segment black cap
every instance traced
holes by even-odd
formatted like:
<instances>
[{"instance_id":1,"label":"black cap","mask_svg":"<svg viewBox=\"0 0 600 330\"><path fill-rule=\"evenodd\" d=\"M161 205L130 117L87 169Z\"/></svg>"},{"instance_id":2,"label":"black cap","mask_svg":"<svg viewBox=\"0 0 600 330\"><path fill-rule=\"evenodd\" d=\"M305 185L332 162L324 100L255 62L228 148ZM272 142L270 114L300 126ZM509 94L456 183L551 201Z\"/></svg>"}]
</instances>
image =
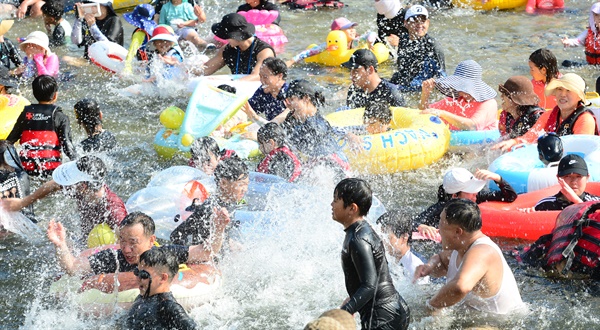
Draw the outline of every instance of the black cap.
<instances>
[{"instance_id":1,"label":"black cap","mask_svg":"<svg viewBox=\"0 0 600 330\"><path fill-rule=\"evenodd\" d=\"M348 62L342 63L343 67L351 69L355 69L361 66L365 68L372 66L376 69L378 62L376 57L372 51L368 49L359 49L354 52L350 58Z\"/></svg>"},{"instance_id":2,"label":"black cap","mask_svg":"<svg viewBox=\"0 0 600 330\"><path fill-rule=\"evenodd\" d=\"M581 156L574 154L569 154L561 159L558 166L558 176L561 177L574 173L579 174L583 176L587 176L589 174L587 165L585 161Z\"/></svg>"}]
</instances>

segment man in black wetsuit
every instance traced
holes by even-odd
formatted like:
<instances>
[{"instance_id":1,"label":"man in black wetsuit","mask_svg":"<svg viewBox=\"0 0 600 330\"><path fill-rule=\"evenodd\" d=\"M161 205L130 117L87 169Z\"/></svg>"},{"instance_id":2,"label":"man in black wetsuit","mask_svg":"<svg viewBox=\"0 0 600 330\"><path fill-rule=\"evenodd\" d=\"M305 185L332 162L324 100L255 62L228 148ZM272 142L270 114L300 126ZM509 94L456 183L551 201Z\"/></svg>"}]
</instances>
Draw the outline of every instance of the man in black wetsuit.
<instances>
[{"instance_id":1,"label":"man in black wetsuit","mask_svg":"<svg viewBox=\"0 0 600 330\"><path fill-rule=\"evenodd\" d=\"M348 90L347 99L347 106L350 108L357 108L364 107L370 103L385 103L395 107L402 106L405 104L403 97L401 96L396 87L386 80L381 79L377 71L378 62L373 52L367 49L359 49L354 52L349 61L342 64L342 66L350 69L352 84Z\"/></svg>"},{"instance_id":2,"label":"man in black wetsuit","mask_svg":"<svg viewBox=\"0 0 600 330\"><path fill-rule=\"evenodd\" d=\"M173 243L182 245L186 244L202 244L210 240L215 230L215 226L214 219L217 214L216 210L222 208L226 209L229 215L234 212L240 205L244 203L244 197L248 189L249 181L249 171L247 165L239 157L235 156L222 160L217 166L214 173L217 188L217 192L205 200L202 204L198 205L194 203L185 210L193 212L187 220L182 223L171 233L170 238Z\"/></svg>"},{"instance_id":3,"label":"man in black wetsuit","mask_svg":"<svg viewBox=\"0 0 600 330\"><path fill-rule=\"evenodd\" d=\"M142 253L138 267L134 272L139 281L140 294L134 302L126 318L126 329L164 329L181 330L196 329L197 325L187 314L183 308L175 299L170 291L170 286L174 277L178 272L178 265L177 261L173 256L158 249L153 249Z\"/></svg>"},{"instance_id":4,"label":"man in black wetsuit","mask_svg":"<svg viewBox=\"0 0 600 330\"><path fill-rule=\"evenodd\" d=\"M333 219L343 225L346 234L341 255L346 287L349 297L340 308L352 314L359 312L361 319L362 329L407 329L410 319L410 311L407 304L394 287L389 271L384 247L380 238L364 218L371 206L372 200L372 192L370 187L364 180L353 178L341 180L335 188L332 206Z\"/></svg>"}]
</instances>

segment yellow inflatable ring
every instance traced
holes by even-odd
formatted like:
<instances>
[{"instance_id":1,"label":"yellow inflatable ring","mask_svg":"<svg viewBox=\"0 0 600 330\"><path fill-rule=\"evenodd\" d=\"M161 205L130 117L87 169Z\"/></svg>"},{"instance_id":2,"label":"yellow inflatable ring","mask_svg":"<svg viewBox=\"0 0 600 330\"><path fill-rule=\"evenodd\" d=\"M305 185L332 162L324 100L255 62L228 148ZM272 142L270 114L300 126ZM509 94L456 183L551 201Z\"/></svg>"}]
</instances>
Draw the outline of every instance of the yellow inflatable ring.
<instances>
[{"instance_id":1,"label":"yellow inflatable ring","mask_svg":"<svg viewBox=\"0 0 600 330\"><path fill-rule=\"evenodd\" d=\"M362 48L348 49L347 44L348 46L346 34L340 30L330 31L326 39L327 45L327 50L313 56L306 58L304 62L311 63L316 63L328 66L339 66L343 63L348 61L355 50ZM372 50L376 57L379 64L389 59L389 51L383 43L378 43L374 45ZM316 45L310 45L307 49L311 48Z\"/></svg>"},{"instance_id":2,"label":"yellow inflatable ring","mask_svg":"<svg viewBox=\"0 0 600 330\"><path fill-rule=\"evenodd\" d=\"M394 173L423 167L440 159L448 150L450 138L450 132L447 127L438 117L427 114L421 114L419 110L399 107L392 107L393 118L391 124L391 130L380 134L362 136L362 149L357 151L352 151L344 140L340 142L353 170L361 173L380 174ZM332 113L326 116L331 125L339 127L362 125L364 109L360 108Z\"/></svg>"},{"instance_id":3,"label":"yellow inflatable ring","mask_svg":"<svg viewBox=\"0 0 600 330\"><path fill-rule=\"evenodd\" d=\"M25 105L29 105L30 103L28 100L20 96L14 95L7 94L3 95L0 95L0 139L6 139L12 130L15 124Z\"/></svg>"},{"instance_id":4,"label":"yellow inflatable ring","mask_svg":"<svg viewBox=\"0 0 600 330\"><path fill-rule=\"evenodd\" d=\"M514 9L519 7L523 7L527 4L527 0L491 0L484 3L480 0L452 0L452 4L456 7L465 8L471 8L475 10L495 10L493 9L503 10Z\"/></svg>"}]
</instances>

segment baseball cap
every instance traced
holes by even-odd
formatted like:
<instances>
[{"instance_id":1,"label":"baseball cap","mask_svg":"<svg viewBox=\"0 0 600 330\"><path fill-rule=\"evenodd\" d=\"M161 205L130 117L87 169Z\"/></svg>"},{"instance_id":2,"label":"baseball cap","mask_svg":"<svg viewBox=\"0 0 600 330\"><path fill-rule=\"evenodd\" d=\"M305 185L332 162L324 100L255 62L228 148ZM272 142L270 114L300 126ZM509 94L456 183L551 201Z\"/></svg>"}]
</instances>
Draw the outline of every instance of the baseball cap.
<instances>
[{"instance_id":1,"label":"baseball cap","mask_svg":"<svg viewBox=\"0 0 600 330\"><path fill-rule=\"evenodd\" d=\"M334 20L331 26L331 31L338 30L344 30L358 25L358 23L354 22L352 22L346 18L344 17L339 17Z\"/></svg>"},{"instance_id":2,"label":"baseball cap","mask_svg":"<svg viewBox=\"0 0 600 330\"><path fill-rule=\"evenodd\" d=\"M76 184L80 182L99 182L103 181L106 171L106 167L101 159L92 155L87 155L78 160L62 164L52 172L52 176L53 180L60 185L64 186L68 186Z\"/></svg>"},{"instance_id":3,"label":"baseball cap","mask_svg":"<svg viewBox=\"0 0 600 330\"><path fill-rule=\"evenodd\" d=\"M478 193L485 186L486 182L482 180L476 179L472 173L467 170L463 168L453 168L447 172L444 176L443 181L443 187L447 194L454 194L459 192L474 193Z\"/></svg>"},{"instance_id":4,"label":"baseball cap","mask_svg":"<svg viewBox=\"0 0 600 330\"><path fill-rule=\"evenodd\" d=\"M560 177L568 175L574 173L586 176L589 174L587 165L585 161L581 156L574 154L570 154L563 157L560 161L558 167L558 176Z\"/></svg>"},{"instance_id":5,"label":"baseball cap","mask_svg":"<svg viewBox=\"0 0 600 330\"><path fill-rule=\"evenodd\" d=\"M342 63L343 67L351 69L355 69L361 66L365 68L372 66L376 69L378 62L376 57L372 51L368 49L357 49L352 55L349 60L349 61Z\"/></svg>"},{"instance_id":6,"label":"baseball cap","mask_svg":"<svg viewBox=\"0 0 600 330\"><path fill-rule=\"evenodd\" d=\"M414 16L425 16L425 18L428 18L428 12L426 8L421 5L412 5L406 12L404 18L405 21Z\"/></svg>"}]
</instances>

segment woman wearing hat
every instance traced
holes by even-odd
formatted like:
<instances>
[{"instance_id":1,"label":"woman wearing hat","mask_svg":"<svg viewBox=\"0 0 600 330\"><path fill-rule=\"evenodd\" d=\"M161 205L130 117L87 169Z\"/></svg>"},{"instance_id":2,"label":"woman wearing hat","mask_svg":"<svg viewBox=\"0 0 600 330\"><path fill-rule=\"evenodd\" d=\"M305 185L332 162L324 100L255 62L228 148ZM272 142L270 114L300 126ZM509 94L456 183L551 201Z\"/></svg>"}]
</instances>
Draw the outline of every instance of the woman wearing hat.
<instances>
[{"instance_id":1,"label":"woman wearing hat","mask_svg":"<svg viewBox=\"0 0 600 330\"><path fill-rule=\"evenodd\" d=\"M459 63L454 74L446 77L429 79L423 82L422 87L421 102L419 108L425 113L437 115L449 125L451 130L467 131L472 130L493 130L498 128L496 92L481 79L482 69L478 63L472 60L467 60ZM428 106L428 99L434 87L448 97Z\"/></svg>"},{"instance_id":2,"label":"woman wearing hat","mask_svg":"<svg viewBox=\"0 0 600 330\"><path fill-rule=\"evenodd\" d=\"M115 12L112 6L112 0L87 0L80 3L75 3L76 8L85 3L96 3L100 4L100 15L97 17L89 13L82 17L77 17L74 23L71 35L71 42L79 47L84 47L84 58L88 59L88 47L95 42L108 40L116 43L122 46L124 43L124 33L122 23L120 19ZM75 10L76 16L78 16L79 10Z\"/></svg>"},{"instance_id":3,"label":"woman wearing hat","mask_svg":"<svg viewBox=\"0 0 600 330\"><path fill-rule=\"evenodd\" d=\"M217 37L227 40L228 44L220 49L216 55L205 64L204 75L211 75L226 65L228 66L232 74L245 74L250 75L242 79L257 81L259 80L259 71L263 61L269 57L275 57L275 53L272 47L267 43L254 36L255 26L247 22L245 17L236 13L232 13L224 16L221 22L212 25L211 30Z\"/></svg>"},{"instance_id":4,"label":"woman wearing hat","mask_svg":"<svg viewBox=\"0 0 600 330\"><path fill-rule=\"evenodd\" d=\"M499 122L499 129L502 137L513 138L523 135L528 131L542 114L544 110L538 106L539 98L534 92L533 85L527 77L521 76L514 76L509 78L506 82L498 87L501 95L502 103L502 111Z\"/></svg>"},{"instance_id":5,"label":"woman wearing hat","mask_svg":"<svg viewBox=\"0 0 600 330\"><path fill-rule=\"evenodd\" d=\"M25 78L31 78L43 75L57 76L59 71L59 61L57 55L51 52L49 48L49 38L44 32L38 31L34 31L27 36L25 41L21 43L20 48L26 55L23 62L23 65L14 70L14 74L19 75Z\"/></svg>"},{"instance_id":6,"label":"woman wearing hat","mask_svg":"<svg viewBox=\"0 0 600 330\"><path fill-rule=\"evenodd\" d=\"M500 149L503 151L507 151L517 144L528 143L535 143L539 135L545 132L553 132L560 136L575 134L579 134L598 135L598 131L595 118L592 112L585 105L586 100L585 95L585 82L581 77L574 73L567 73L561 77L553 80L547 86L545 91L546 95L553 95L556 97L557 105L553 110L543 113L531 129L519 137L504 141L493 146L493 149Z\"/></svg>"},{"instance_id":7,"label":"woman wearing hat","mask_svg":"<svg viewBox=\"0 0 600 330\"><path fill-rule=\"evenodd\" d=\"M125 69L126 73L131 73L131 63L134 57L136 57L138 61L149 61L147 50L148 43L157 24L153 19L155 11L152 5L148 4L142 4L137 6L136 6L133 12L124 14L123 17L126 21L136 27L133 33L128 53L125 60Z\"/></svg>"}]
</instances>

